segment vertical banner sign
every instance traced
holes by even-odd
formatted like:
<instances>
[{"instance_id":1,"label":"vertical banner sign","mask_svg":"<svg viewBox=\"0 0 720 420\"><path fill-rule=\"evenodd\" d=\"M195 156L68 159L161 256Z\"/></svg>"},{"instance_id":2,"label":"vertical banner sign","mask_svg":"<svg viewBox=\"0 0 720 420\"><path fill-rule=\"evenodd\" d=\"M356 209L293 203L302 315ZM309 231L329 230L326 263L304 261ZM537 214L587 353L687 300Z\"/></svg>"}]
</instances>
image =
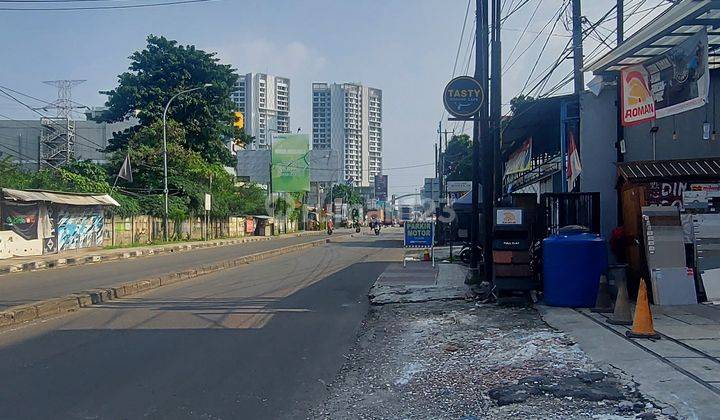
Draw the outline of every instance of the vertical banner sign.
<instances>
[{"instance_id":1,"label":"vertical banner sign","mask_svg":"<svg viewBox=\"0 0 720 420\"><path fill-rule=\"evenodd\" d=\"M375 195L377 200L383 202L387 201L388 187L388 175L375 175Z\"/></svg>"},{"instance_id":2,"label":"vertical banner sign","mask_svg":"<svg viewBox=\"0 0 720 420\"><path fill-rule=\"evenodd\" d=\"M650 84L653 95L657 117L662 118L697 108L708 103L708 95L710 82L708 64L708 37L706 29L702 29L662 55L644 65L650 75Z\"/></svg>"},{"instance_id":3,"label":"vertical banner sign","mask_svg":"<svg viewBox=\"0 0 720 420\"><path fill-rule=\"evenodd\" d=\"M406 221L404 224L404 247L415 248L429 248L433 246L433 235L434 233L433 222L422 222Z\"/></svg>"},{"instance_id":4,"label":"vertical banner sign","mask_svg":"<svg viewBox=\"0 0 720 420\"><path fill-rule=\"evenodd\" d=\"M504 175L506 176L527 171L531 169L532 157L532 137L529 137L522 145L519 149L512 153L507 161Z\"/></svg>"},{"instance_id":5,"label":"vertical banner sign","mask_svg":"<svg viewBox=\"0 0 720 420\"><path fill-rule=\"evenodd\" d=\"M272 179L272 190L275 192L297 192L310 191L310 173L309 164L307 158L309 151L309 136L306 134L277 134L273 136L272 147L271 171Z\"/></svg>"},{"instance_id":6,"label":"vertical banner sign","mask_svg":"<svg viewBox=\"0 0 720 420\"><path fill-rule=\"evenodd\" d=\"M641 65L636 65L621 68L621 79L622 87L621 91L622 115L622 126L633 126L648 121L654 120L656 116L655 104L648 80L648 74L645 68Z\"/></svg>"}]
</instances>

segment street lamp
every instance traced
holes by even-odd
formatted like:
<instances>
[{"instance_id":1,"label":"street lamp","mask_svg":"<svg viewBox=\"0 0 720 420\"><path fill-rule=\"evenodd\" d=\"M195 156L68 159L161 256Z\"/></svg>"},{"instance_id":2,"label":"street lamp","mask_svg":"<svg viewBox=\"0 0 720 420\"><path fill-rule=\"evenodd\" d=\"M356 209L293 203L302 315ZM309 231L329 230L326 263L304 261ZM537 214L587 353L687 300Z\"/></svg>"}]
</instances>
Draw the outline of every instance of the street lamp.
<instances>
[{"instance_id":1,"label":"street lamp","mask_svg":"<svg viewBox=\"0 0 720 420\"><path fill-rule=\"evenodd\" d=\"M201 86L189 89L183 90L172 96L168 101L163 112L163 157L164 179L164 240L168 241L169 237L168 214L169 216L168 178L167 155L166 120L167 113L172 101L180 95L213 86L211 83L206 83Z\"/></svg>"}]
</instances>

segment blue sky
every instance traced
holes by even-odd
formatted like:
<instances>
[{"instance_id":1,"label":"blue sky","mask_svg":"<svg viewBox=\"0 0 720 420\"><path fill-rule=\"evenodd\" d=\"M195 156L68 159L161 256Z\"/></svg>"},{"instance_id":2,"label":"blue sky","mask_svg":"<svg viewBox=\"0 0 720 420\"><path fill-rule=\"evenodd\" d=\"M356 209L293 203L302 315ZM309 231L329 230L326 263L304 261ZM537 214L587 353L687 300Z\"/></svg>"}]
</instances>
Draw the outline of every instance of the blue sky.
<instances>
[{"instance_id":1,"label":"blue sky","mask_svg":"<svg viewBox=\"0 0 720 420\"><path fill-rule=\"evenodd\" d=\"M0 36L5 40L0 69L0 84L48 100L54 99L56 91L40 82L55 79L87 79L85 83L74 89L74 100L90 106L103 104L105 98L97 92L114 87L117 75L127 69L130 53L144 46L145 38L150 32L218 53L220 58L242 72L265 72L291 77L291 126L310 132L310 84L314 81L360 82L384 90L384 167L388 169L390 192L411 193L422 184L422 177L434 175L432 165L400 170L394 168L432 163L437 124L442 114L441 92L451 73L468 0L305 0L219 0L197 4L127 10L52 12L0 12ZM505 23L503 52L508 55L537 5L538 10L529 25L530 30L544 34L526 33L513 54L521 58L504 76L504 104L520 90L551 26L544 26L564 2L560 0L533 0ZM561 23L554 30L536 73L551 63L566 44L568 33ZM584 14L592 20L602 16L615 0L585 2ZM6 98L0 98L0 113L16 118L36 118ZM627 0L630 5L637 4L641 13L661 0ZM558 80L570 70L567 62L558 72ZM599 42L589 39L584 48L591 51ZM647 20L657 12L637 14ZM471 28L468 21L466 40ZM461 62L465 59L463 44ZM528 52L519 55L530 44Z\"/></svg>"}]
</instances>

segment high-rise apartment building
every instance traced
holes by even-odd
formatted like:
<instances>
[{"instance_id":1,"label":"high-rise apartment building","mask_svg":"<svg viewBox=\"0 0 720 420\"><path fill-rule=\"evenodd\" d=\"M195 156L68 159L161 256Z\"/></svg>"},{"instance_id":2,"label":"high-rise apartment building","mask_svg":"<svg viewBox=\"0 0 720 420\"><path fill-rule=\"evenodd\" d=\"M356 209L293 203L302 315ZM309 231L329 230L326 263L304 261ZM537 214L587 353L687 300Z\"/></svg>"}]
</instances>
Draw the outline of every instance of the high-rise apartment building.
<instances>
[{"instance_id":1,"label":"high-rise apartment building","mask_svg":"<svg viewBox=\"0 0 720 420\"><path fill-rule=\"evenodd\" d=\"M255 142L249 147L256 149L267 149L272 133L288 133L290 129L289 105L290 97L290 79L261 73L248 73L240 76L235 91L232 95L232 99L236 104L239 111L243 112L245 120L245 132L255 138Z\"/></svg>"},{"instance_id":2,"label":"high-rise apartment building","mask_svg":"<svg viewBox=\"0 0 720 420\"><path fill-rule=\"evenodd\" d=\"M313 149L328 149L339 154L338 160L341 166L342 175L345 180L352 180L353 185L365 187L370 186L375 176L382 173L382 90L354 83L313 83Z\"/></svg>"}]
</instances>

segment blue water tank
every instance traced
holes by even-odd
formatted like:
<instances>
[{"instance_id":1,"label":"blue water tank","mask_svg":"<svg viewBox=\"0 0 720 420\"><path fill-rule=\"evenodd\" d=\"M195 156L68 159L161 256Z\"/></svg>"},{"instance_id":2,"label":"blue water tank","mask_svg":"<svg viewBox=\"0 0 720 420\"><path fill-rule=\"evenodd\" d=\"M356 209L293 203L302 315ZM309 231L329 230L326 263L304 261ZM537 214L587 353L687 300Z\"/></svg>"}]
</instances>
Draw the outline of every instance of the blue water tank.
<instances>
[{"instance_id":1,"label":"blue water tank","mask_svg":"<svg viewBox=\"0 0 720 420\"><path fill-rule=\"evenodd\" d=\"M544 299L546 305L568 307L594 307L596 301L600 276L605 273L608 265L607 256L607 249L605 241L600 235L589 233L586 229L568 228L562 228L559 233L543 240L543 265Z\"/></svg>"}]
</instances>

